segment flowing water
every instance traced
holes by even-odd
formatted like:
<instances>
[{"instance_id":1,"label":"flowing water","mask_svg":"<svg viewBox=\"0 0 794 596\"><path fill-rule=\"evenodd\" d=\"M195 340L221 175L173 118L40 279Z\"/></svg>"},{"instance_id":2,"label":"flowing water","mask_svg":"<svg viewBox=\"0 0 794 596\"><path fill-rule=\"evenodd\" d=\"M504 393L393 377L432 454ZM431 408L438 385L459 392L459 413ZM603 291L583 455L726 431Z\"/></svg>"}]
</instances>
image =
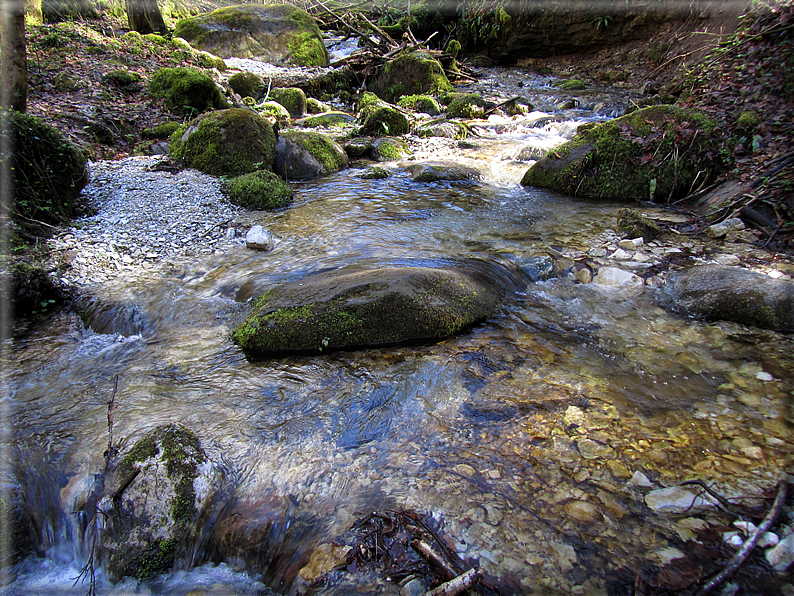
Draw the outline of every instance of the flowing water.
<instances>
[{"instance_id":1,"label":"flowing water","mask_svg":"<svg viewBox=\"0 0 794 596\"><path fill-rule=\"evenodd\" d=\"M558 144L584 118L609 117L616 100L600 114L591 110L540 127L532 114L524 119L492 119L469 144L445 146L456 161L482 169L482 181L417 184L394 163L388 180L361 180L355 167L318 181L294 183L296 202L286 211L241 215L238 225L261 224L281 239L274 251L260 254L235 245L218 254L174 264L169 274L131 280L120 277L98 289L105 297L138 305L138 326L125 334L95 332L66 312L15 343L7 379L12 393L6 408L11 438L6 481L20 487L40 538L41 558L31 557L2 594L85 594L85 584L71 585L88 552L75 517L102 466L108 439L107 401L115 394L114 436L122 450L159 425L176 421L193 430L224 475L224 499L254 503L243 522L253 527L267 519L278 529L251 557L219 564L199 548L194 567L140 585L128 580L114 587L100 578L100 593L254 594L261 581L284 592L301 589L295 566L319 545L342 535L357 520L373 510L413 508L434 521L462 556L524 593L602 594L615 572L665 562L686 533L680 518L717 516L713 511L674 516L649 510L633 474L642 472L657 488L700 477L730 496L757 496L774 485L788 444L781 415L793 371L782 337L727 324L709 324L682 319L657 307L651 288L636 293L561 278L535 283L524 277L497 316L462 335L436 344L249 362L229 340L230 327L245 314L245 298L270 285L349 265L439 264L464 258L508 265L547 255L549 250L583 252L610 237L620 205L585 202L518 185L527 164L512 160L522 147ZM396 593L400 588L375 579L355 576L329 582L321 593ZM416 147L415 159L436 156L440 146L431 141ZM214 524L229 515L219 503ZM497 82L521 75L508 71Z\"/></svg>"}]
</instances>

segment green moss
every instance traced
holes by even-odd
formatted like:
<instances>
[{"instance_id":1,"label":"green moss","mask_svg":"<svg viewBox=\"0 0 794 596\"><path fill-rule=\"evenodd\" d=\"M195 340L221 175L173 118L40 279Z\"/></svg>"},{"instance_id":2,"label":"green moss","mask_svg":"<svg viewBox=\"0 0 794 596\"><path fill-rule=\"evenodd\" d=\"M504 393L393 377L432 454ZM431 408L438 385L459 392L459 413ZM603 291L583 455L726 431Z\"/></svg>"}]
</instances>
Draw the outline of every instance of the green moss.
<instances>
[{"instance_id":1,"label":"green moss","mask_svg":"<svg viewBox=\"0 0 794 596\"><path fill-rule=\"evenodd\" d=\"M131 568L133 577L141 582L149 579L158 574L169 571L172 567L176 559L177 545L176 541L160 538L151 543L148 548L138 560L134 562Z\"/></svg>"},{"instance_id":2,"label":"green moss","mask_svg":"<svg viewBox=\"0 0 794 596\"><path fill-rule=\"evenodd\" d=\"M312 114L319 114L330 111L331 109L328 105L317 99L313 97L307 97L307 104L306 109L307 113Z\"/></svg>"},{"instance_id":3,"label":"green moss","mask_svg":"<svg viewBox=\"0 0 794 596\"><path fill-rule=\"evenodd\" d=\"M36 227L34 220L52 224L64 223L70 220L74 211L75 203L82 188L88 182L87 159L84 153L63 138L56 129L37 118L12 111L9 118L1 119L10 125L10 130L0 131L0 137L11 139L12 156L0 156L4 159L11 159L14 194L12 217L16 224L24 228Z\"/></svg>"},{"instance_id":4,"label":"green moss","mask_svg":"<svg viewBox=\"0 0 794 596\"><path fill-rule=\"evenodd\" d=\"M173 122L167 122L157 125L153 130L153 134L155 138L167 138L171 136L179 127L180 123L171 121Z\"/></svg>"},{"instance_id":5,"label":"green moss","mask_svg":"<svg viewBox=\"0 0 794 596\"><path fill-rule=\"evenodd\" d=\"M481 117L484 112L485 101L478 93L454 93L447 96L449 100L447 111L448 118L474 118Z\"/></svg>"},{"instance_id":6,"label":"green moss","mask_svg":"<svg viewBox=\"0 0 794 596\"><path fill-rule=\"evenodd\" d=\"M385 179L391 177L391 172L383 167L378 166L374 166L369 168L359 176L363 179L374 180Z\"/></svg>"},{"instance_id":7,"label":"green moss","mask_svg":"<svg viewBox=\"0 0 794 596\"><path fill-rule=\"evenodd\" d=\"M156 456L160 453L154 433L150 434L137 441L133 447L124 457L119 465L119 472L122 477L129 475L135 467L135 463L141 463L152 457Z\"/></svg>"},{"instance_id":8,"label":"green moss","mask_svg":"<svg viewBox=\"0 0 794 596\"><path fill-rule=\"evenodd\" d=\"M428 93L433 94L452 91L453 88L446 76L439 62L425 54L418 52L404 54L382 66L372 79L368 81L368 87L380 97L387 101L395 101L403 95L420 94Z\"/></svg>"},{"instance_id":9,"label":"green moss","mask_svg":"<svg viewBox=\"0 0 794 596\"><path fill-rule=\"evenodd\" d=\"M457 39L452 39L448 44L446 49L447 53L451 55L453 58L457 59L460 54L461 50L461 44Z\"/></svg>"},{"instance_id":10,"label":"green moss","mask_svg":"<svg viewBox=\"0 0 794 596\"><path fill-rule=\"evenodd\" d=\"M200 51L195 53L195 58L197 61L199 66L203 68L216 69L221 72L226 71L226 64L223 59L207 51Z\"/></svg>"},{"instance_id":11,"label":"green moss","mask_svg":"<svg viewBox=\"0 0 794 596\"><path fill-rule=\"evenodd\" d=\"M560 84L559 87L563 90L571 91L576 90L583 90L586 88L586 84L582 81L577 79L568 79Z\"/></svg>"},{"instance_id":12,"label":"green moss","mask_svg":"<svg viewBox=\"0 0 794 596\"><path fill-rule=\"evenodd\" d=\"M272 125L266 120L250 110L234 108L211 113L200 117L188 124L180 126L171 137L169 152L176 159L188 166L209 174L218 176L223 175L235 176L261 169L271 169L274 160L276 139Z\"/></svg>"},{"instance_id":13,"label":"green moss","mask_svg":"<svg viewBox=\"0 0 794 596\"><path fill-rule=\"evenodd\" d=\"M737 119L737 127L743 131L753 132L758 127L761 121L757 113L753 111L743 111Z\"/></svg>"},{"instance_id":14,"label":"green moss","mask_svg":"<svg viewBox=\"0 0 794 596\"><path fill-rule=\"evenodd\" d=\"M260 170L233 178L227 181L225 185L226 192L231 202L249 210L271 210L280 209L288 206L292 203L293 197L292 189L278 176L272 172Z\"/></svg>"},{"instance_id":15,"label":"green moss","mask_svg":"<svg viewBox=\"0 0 794 596\"><path fill-rule=\"evenodd\" d=\"M372 158L378 161L383 161L396 160L402 158L408 153L408 149L405 143L400 139L389 137L384 137L373 142L372 147Z\"/></svg>"},{"instance_id":16,"label":"green moss","mask_svg":"<svg viewBox=\"0 0 794 596\"><path fill-rule=\"evenodd\" d=\"M142 76L138 73L129 71L122 69L111 71L105 74L103 79L119 87L126 87L134 85L142 81Z\"/></svg>"},{"instance_id":17,"label":"green moss","mask_svg":"<svg viewBox=\"0 0 794 596\"><path fill-rule=\"evenodd\" d=\"M289 87L287 88L279 88L271 89L270 95L272 99L285 107L293 118L298 118L304 115L306 112L307 99L305 93L301 88Z\"/></svg>"},{"instance_id":18,"label":"green moss","mask_svg":"<svg viewBox=\"0 0 794 596\"><path fill-rule=\"evenodd\" d=\"M437 100L430 96L423 94L413 95L403 97L398 101L398 105L403 108L412 110L417 112L424 113L435 116L441 113L441 108Z\"/></svg>"},{"instance_id":19,"label":"green moss","mask_svg":"<svg viewBox=\"0 0 794 596\"><path fill-rule=\"evenodd\" d=\"M290 54L290 61L297 66L301 66L306 67L327 66L328 62L328 54L322 37L313 32L304 32L293 36L289 41L288 46Z\"/></svg>"},{"instance_id":20,"label":"green moss","mask_svg":"<svg viewBox=\"0 0 794 596\"><path fill-rule=\"evenodd\" d=\"M273 101L265 101L255 106L255 109L265 118L272 123L280 122L283 123L289 123L291 119L289 111L284 106L277 102Z\"/></svg>"},{"instance_id":21,"label":"green moss","mask_svg":"<svg viewBox=\"0 0 794 596\"><path fill-rule=\"evenodd\" d=\"M548 188L575 196L597 198L675 199L684 196L697 184L701 184L725 167L719 156L720 137L716 137L716 124L699 112L663 105L645 108L617 119L588 128L568 142L557 148L529 169L522 180L524 185Z\"/></svg>"},{"instance_id":22,"label":"green moss","mask_svg":"<svg viewBox=\"0 0 794 596\"><path fill-rule=\"evenodd\" d=\"M262 78L257 74L250 72L240 72L233 75L228 79L228 83L232 90L243 98L250 97L257 99L262 96L264 89L264 83Z\"/></svg>"},{"instance_id":23,"label":"green moss","mask_svg":"<svg viewBox=\"0 0 794 596\"><path fill-rule=\"evenodd\" d=\"M344 127L351 124L356 120L350 115L343 112L328 112L323 114L319 114L315 116L308 117L300 121L300 125L310 128L319 127L331 128L334 127Z\"/></svg>"},{"instance_id":24,"label":"green moss","mask_svg":"<svg viewBox=\"0 0 794 596\"><path fill-rule=\"evenodd\" d=\"M380 100L372 101L369 93L362 97L359 119L362 123L360 134L378 136L407 134L410 130L410 123L407 117L395 107Z\"/></svg>"},{"instance_id":25,"label":"green moss","mask_svg":"<svg viewBox=\"0 0 794 596\"><path fill-rule=\"evenodd\" d=\"M154 97L163 99L172 111L179 114L191 114L200 113L213 108L227 108L228 104L215 83L209 76L191 68L180 67L176 68L162 68L153 75L148 88Z\"/></svg>"},{"instance_id":26,"label":"green moss","mask_svg":"<svg viewBox=\"0 0 794 596\"><path fill-rule=\"evenodd\" d=\"M326 171L331 172L340 170L347 165L344 153L337 150L337 147L332 139L325 135L318 133L304 132L297 135L301 140L303 145L314 158L318 160Z\"/></svg>"}]
</instances>

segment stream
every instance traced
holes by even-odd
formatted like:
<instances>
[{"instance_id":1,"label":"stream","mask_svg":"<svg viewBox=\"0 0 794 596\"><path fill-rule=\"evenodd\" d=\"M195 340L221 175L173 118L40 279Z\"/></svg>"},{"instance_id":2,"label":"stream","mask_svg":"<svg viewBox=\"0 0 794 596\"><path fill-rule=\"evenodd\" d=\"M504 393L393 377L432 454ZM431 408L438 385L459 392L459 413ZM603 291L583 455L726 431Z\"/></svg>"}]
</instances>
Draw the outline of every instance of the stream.
<instances>
[{"instance_id":1,"label":"stream","mask_svg":"<svg viewBox=\"0 0 794 596\"><path fill-rule=\"evenodd\" d=\"M784 336L730 323L705 323L677 317L656 305L652 282L640 289L581 283L565 274L532 283L509 297L498 315L461 335L436 344L249 362L229 340L230 328L244 316L246 299L259 288L354 264L439 266L461 257L508 264L547 263L550 254L575 261L616 249L616 213L626 205L580 201L518 184L530 162L515 159L525 148L549 149L570 138L579 123L620 116L630 100L619 90L600 88L581 92L577 109L557 110L563 96L546 78L516 70L487 69L475 88L496 99L520 92L535 108L529 115L482 120L466 142L411 139L413 162L440 158L479 168L479 182L414 183L399 161L382 164L394 174L383 180L362 180L363 162L320 180L292 183L296 202L285 211L239 213L231 227L243 230L258 223L281 239L272 252L250 251L240 241L220 244L210 253L177 260L147 276L113 276L91 288L96 295L137 305L141 326L128 333L97 333L73 313L59 313L15 343L6 380L10 390L4 482L19 489L34 520L40 556L30 556L0 594L85 594L88 584L74 581L90 552L73 513L84 503L101 468L108 439L107 400L115 400L113 434L122 450L159 425L178 422L194 431L224 477L224 498L252 502L245 524L272 523L267 554L213 562L199 549L193 567L140 583L127 579L114 586L98 571L99 594L258 594L265 585L281 593L302 593L308 585L296 575L296 565L320 545L336 540L371 511L413 509L432 521L462 557L524 594L605 594L619 575L680 559L698 527L722 528L726 518L707 500L688 511L654 510L644 498L649 492L701 478L727 497L759 497L773 488L789 446L783 409L792 385L792 352ZM401 588L374 575L338 573L314 594L397 594ZM649 256L684 250L705 261L715 249L684 235L646 247ZM676 215L645 204L642 213L663 219ZM641 273L650 264L630 259L617 265ZM212 524L223 523L222 503Z\"/></svg>"}]
</instances>

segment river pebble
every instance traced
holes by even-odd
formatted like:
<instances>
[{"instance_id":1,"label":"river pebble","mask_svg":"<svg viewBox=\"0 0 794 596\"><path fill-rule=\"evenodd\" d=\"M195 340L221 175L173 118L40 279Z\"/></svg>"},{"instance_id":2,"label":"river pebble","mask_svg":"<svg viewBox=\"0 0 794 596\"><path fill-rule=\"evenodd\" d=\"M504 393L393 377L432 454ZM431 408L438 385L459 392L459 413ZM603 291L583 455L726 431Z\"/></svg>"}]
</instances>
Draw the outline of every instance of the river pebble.
<instances>
[{"instance_id":1,"label":"river pebble","mask_svg":"<svg viewBox=\"0 0 794 596\"><path fill-rule=\"evenodd\" d=\"M177 171L164 167L170 164L161 155L89 163L90 181L82 193L82 198L94 213L74 221L72 226L50 240L50 246L63 283L80 286L108 281L122 271L143 270L170 263L180 257L212 253L218 245L232 241L227 229L241 210L226 200L218 179L190 169Z\"/></svg>"}]
</instances>

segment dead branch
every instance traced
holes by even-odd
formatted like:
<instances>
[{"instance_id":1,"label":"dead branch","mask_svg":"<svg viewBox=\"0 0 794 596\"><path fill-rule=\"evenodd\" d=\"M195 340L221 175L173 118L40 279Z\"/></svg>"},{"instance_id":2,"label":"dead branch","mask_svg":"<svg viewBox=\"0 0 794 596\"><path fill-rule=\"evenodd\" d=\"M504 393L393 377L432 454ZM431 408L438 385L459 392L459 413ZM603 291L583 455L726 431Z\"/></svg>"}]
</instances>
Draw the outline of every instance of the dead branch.
<instances>
[{"instance_id":1,"label":"dead branch","mask_svg":"<svg viewBox=\"0 0 794 596\"><path fill-rule=\"evenodd\" d=\"M426 593L425 596L455 596L464 592L474 586L483 576L483 571L479 566L464 573Z\"/></svg>"},{"instance_id":2,"label":"dead branch","mask_svg":"<svg viewBox=\"0 0 794 596\"><path fill-rule=\"evenodd\" d=\"M458 572L453 569L442 556L437 553L426 543L420 540L413 540L410 544L411 548L427 561L430 566L444 581L448 582L454 579L458 576Z\"/></svg>"},{"instance_id":3,"label":"dead branch","mask_svg":"<svg viewBox=\"0 0 794 596\"><path fill-rule=\"evenodd\" d=\"M744 543L742 547L731 560L724 569L713 577L697 592L695 596L704 596L723 583L741 566L760 539L768 530L772 525L779 514L786 500L787 492L787 482L784 471L784 475L778 484L776 497L772 506L756 530Z\"/></svg>"},{"instance_id":4,"label":"dead branch","mask_svg":"<svg viewBox=\"0 0 794 596\"><path fill-rule=\"evenodd\" d=\"M521 98L520 96L516 96L503 102L484 112L483 116L488 116L488 115L505 106Z\"/></svg>"}]
</instances>

